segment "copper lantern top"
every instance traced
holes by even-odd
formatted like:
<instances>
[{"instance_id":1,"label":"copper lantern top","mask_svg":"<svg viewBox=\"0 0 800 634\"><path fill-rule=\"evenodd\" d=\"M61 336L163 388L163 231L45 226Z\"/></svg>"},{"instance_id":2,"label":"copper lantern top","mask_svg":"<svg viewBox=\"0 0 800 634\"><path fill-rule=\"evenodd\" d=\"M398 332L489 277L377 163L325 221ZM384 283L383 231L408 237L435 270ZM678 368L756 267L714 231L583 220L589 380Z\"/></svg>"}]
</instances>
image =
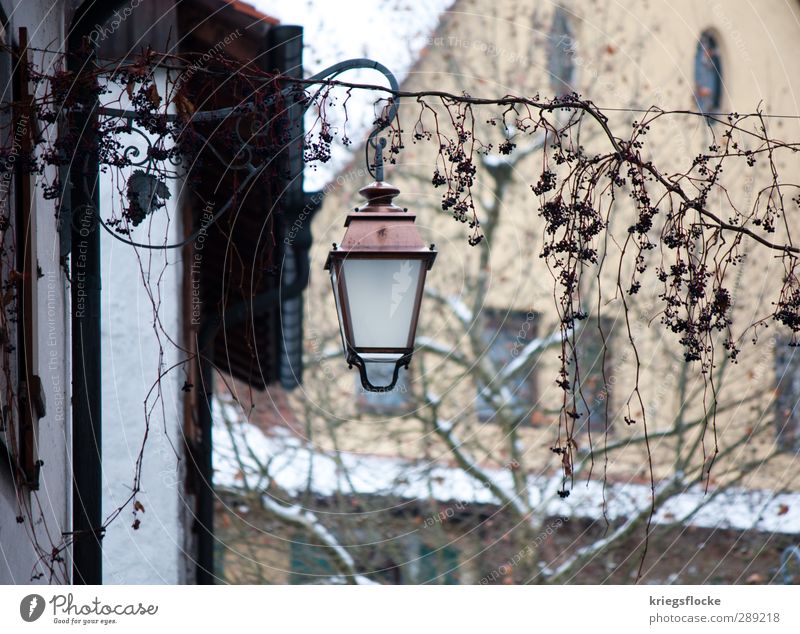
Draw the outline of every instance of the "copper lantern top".
<instances>
[{"instance_id":1,"label":"copper lantern top","mask_svg":"<svg viewBox=\"0 0 800 634\"><path fill-rule=\"evenodd\" d=\"M329 270L331 257L344 257L348 254L364 253L405 254L411 256L425 254L428 271L432 266L436 253L432 246L426 246L415 224L416 214L394 204L393 199L401 192L397 188L383 181L376 181L360 189L359 193L367 200L366 204L354 211L348 213L345 222L346 231L341 243L330 253L324 268Z\"/></svg>"}]
</instances>

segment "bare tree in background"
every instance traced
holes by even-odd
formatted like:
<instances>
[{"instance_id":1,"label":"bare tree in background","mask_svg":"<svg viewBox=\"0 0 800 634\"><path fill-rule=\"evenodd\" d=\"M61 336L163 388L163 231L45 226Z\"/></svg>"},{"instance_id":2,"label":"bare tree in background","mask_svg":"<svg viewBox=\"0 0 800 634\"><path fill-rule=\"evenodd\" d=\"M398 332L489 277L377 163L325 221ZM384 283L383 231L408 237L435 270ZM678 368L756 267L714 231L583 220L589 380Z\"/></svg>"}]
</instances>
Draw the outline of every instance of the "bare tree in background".
<instances>
[{"instance_id":1,"label":"bare tree in background","mask_svg":"<svg viewBox=\"0 0 800 634\"><path fill-rule=\"evenodd\" d=\"M680 534L702 513L719 511L754 473L765 471L780 454L772 426L758 423L763 390L743 396L724 389L730 363L726 357L714 370L716 393L705 410L694 407L707 384L699 369L685 362L682 352L661 344L658 354L671 356L661 385L644 399L653 426L648 436L626 421L626 404L634 388L619 377L636 352L627 346L628 328L621 311L605 306L569 331L531 310L508 331L511 311L487 311L489 249L482 249L466 276L463 295L454 298L429 285L426 300L431 321L452 325L433 336L418 332L415 370L395 395L356 396L357 409L342 411L341 369L336 337L312 332L306 363L313 371L300 397L292 400L298 426L291 432L270 430L267 444L233 399L223 400L220 411L233 450L223 458L242 477L218 490L236 519L225 534L230 581L354 583L382 582L563 583L580 581L584 570L599 562L614 562L605 574L631 581L657 567L664 553L644 553L653 518ZM522 162L543 149L544 135L506 158L483 157L486 193L481 204L481 226L489 244L508 218L506 196ZM526 389L539 374L539 384L549 381L552 370L540 367L546 355L569 355L569 346L582 362L565 395L578 420L568 435L574 450L570 455L558 445L558 408ZM697 450L706 440L709 417L740 412L736 426L729 426L716 454L713 486L709 486L709 458ZM380 428L386 439L383 448L397 444L396 456L367 456L345 449L360 429ZM599 531L584 530L566 547L556 547L552 537L569 521L584 517L605 528ZM292 556L265 557L264 539L277 551L306 551L305 573L280 569ZM647 307L629 319L637 341L660 335L647 328ZM772 371L771 350L765 351L754 371ZM779 490L761 500L764 513ZM685 566L697 553L684 550ZM370 452L367 434L362 451ZM651 490L648 472L655 467Z\"/></svg>"}]
</instances>

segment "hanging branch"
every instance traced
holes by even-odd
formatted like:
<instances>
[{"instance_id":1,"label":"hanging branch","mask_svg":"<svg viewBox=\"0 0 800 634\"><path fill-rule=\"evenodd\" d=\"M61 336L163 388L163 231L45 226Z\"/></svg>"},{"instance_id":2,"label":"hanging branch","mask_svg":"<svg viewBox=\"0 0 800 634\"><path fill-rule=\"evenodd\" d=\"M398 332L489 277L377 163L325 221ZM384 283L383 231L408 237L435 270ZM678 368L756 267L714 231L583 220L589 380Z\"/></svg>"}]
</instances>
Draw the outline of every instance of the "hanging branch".
<instances>
[{"instance_id":1,"label":"hanging branch","mask_svg":"<svg viewBox=\"0 0 800 634\"><path fill-rule=\"evenodd\" d=\"M96 143L103 170L127 174L116 213L98 219L108 231L133 248L155 250L181 247L197 239L200 229L176 245L166 244L166 236L150 236L148 219L164 211L169 193L166 180L179 177L192 184L211 161L228 161L223 167L242 188L255 178L278 182L281 176L272 160L289 140L270 123L292 96L318 114L305 140L305 160L310 163L330 161L333 142L348 144L354 135L346 112L353 90L385 95L386 106L402 99L418 112L411 131L402 130L398 117L388 121L387 108L379 108L376 126L387 128L390 161L395 163L406 141L432 145L436 154L430 183L442 189L441 210L468 227L468 244L480 247L484 234L473 192L480 170L497 170L496 158L513 162L541 152L541 169L529 184L537 202L543 242L539 255L553 276L553 300L560 321L561 363L556 380L563 391L558 433L552 448L563 468L565 497L573 477L575 433L586 404L580 392L580 368L575 344L576 328L588 315L587 280L596 275L598 306L604 295L599 270L615 269L612 293L623 302L629 343L634 352L636 381L624 421L642 426L646 444L649 434L639 382L640 361L629 318L631 297L639 292L646 276L661 287L659 317L664 330L677 334L686 362L697 363L706 381L703 404L715 435L711 456L718 454L713 402L715 389L712 372L719 359L714 337L722 334L724 355L735 362L743 339L774 322L790 330L795 344L800 330L800 247L795 246L787 213L800 205L800 185L786 181L779 168L781 158L799 151L800 142L778 139L768 132L764 111L710 115L651 107L624 133L614 127L603 108L576 94L549 99L509 95L491 99L435 90L408 91L331 79L299 79L261 72L220 57L203 69L188 60L148 50L132 61L102 64L75 75L57 60L48 72L29 68L37 97L28 106L42 127L24 157L14 145L2 149L0 168L6 174L14 151L17 169L42 176L44 197L55 200L58 210L64 185L56 175L89 143ZM784 271L771 306L753 323L735 324L729 271L743 262L745 242L755 257L759 252L781 259ZM661 167L657 149L646 144L652 126L677 117L701 117L713 127L715 141L680 171L668 172ZM160 380L195 359L196 353L171 340L158 319L162 273L151 280L142 262L142 283L148 288L161 355L165 341L180 351L184 359L172 369L159 368L143 412L146 428L154 407L163 407ZM752 209L738 209L724 179L724 167L737 164L753 170L760 163L767 167ZM104 102L99 127L84 137L68 123L98 97ZM194 94L212 96L223 87L241 100L223 114L209 112L209 102L193 103ZM219 226L236 206L236 193L203 227ZM145 155L120 140L126 134L140 134L146 142ZM599 246L610 236L620 246L616 262ZM169 74L167 94L161 94L153 77L159 69ZM130 502L135 504L143 465L140 452ZM333 128L329 114L338 108L346 114L341 128ZM730 207L722 213L713 201L721 196ZM592 151L579 142L579 133L592 141ZM64 550L65 544L54 544L51 560ZM612 223L626 228L622 236L613 235ZM19 396L5 393L6 404L13 404ZM337 103L337 90L345 91L346 99ZM3 355L4 373L8 375L8 355ZM255 134L242 130L246 120ZM655 484L651 469L651 486L655 503ZM499 142L493 129L503 130ZM641 409L641 421L632 411Z\"/></svg>"}]
</instances>

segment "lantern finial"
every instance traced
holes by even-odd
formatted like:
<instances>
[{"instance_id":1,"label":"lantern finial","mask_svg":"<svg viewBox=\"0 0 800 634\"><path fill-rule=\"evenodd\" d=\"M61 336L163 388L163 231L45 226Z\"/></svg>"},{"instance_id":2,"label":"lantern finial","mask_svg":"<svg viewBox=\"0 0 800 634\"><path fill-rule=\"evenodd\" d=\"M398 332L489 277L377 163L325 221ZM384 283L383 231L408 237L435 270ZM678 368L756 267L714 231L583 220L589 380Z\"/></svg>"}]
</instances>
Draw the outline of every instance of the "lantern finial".
<instances>
[{"instance_id":1,"label":"lantern finial","mask_svg":"<svg viewBox=\"0 0 800 634\"><path fill-rule=\"evenodd\" d=\"M380 138L377 142L376 147L375 162L374 167L375 171L374 173L376 181L381 182L384 178L383 150L387 143L386 138Z\"/></svg>"}]
</instances>

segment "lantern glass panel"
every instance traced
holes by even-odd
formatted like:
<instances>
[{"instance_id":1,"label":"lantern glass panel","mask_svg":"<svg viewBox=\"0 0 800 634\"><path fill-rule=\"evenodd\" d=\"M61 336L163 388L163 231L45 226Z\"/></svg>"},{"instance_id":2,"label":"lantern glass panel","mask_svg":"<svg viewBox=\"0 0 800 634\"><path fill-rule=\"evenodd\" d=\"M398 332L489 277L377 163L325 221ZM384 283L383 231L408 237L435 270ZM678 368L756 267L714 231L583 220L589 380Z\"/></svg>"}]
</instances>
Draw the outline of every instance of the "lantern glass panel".
<instances>
[{"instance_id":1,"label":"lantern glass panel","mask_svg":"<svg viewBox=\"0 0 800 634\"><path fill-rule=\"evenodd\" d=\"M421 259L398 258L364 259L349 257L342 262L342 274L345 283L348 314L352 330L353 339L350 343L355 349L406 349L414 343L410 341L415 314L414 309L419 286L424 278L425 268Z\"/></svg>"}]
</instances>

